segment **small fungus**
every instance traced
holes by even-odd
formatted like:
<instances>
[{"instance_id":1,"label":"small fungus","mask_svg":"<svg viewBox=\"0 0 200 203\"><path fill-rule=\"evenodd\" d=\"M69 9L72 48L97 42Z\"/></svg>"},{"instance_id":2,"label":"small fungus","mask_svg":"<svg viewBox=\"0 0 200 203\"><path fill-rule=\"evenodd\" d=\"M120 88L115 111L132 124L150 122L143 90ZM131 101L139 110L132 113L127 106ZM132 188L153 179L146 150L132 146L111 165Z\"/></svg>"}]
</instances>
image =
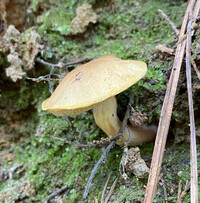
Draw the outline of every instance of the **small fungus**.
<instances>
[{"instance_id":1,"label":"small fungus","mask_svg":"<svg viewBox=\"0 0 200 203\"><path fill-rule=\"evenodd\" d=\"M117 102L115 96L116 95L125 90L143 77L147 70L147 65L143 62L132 60L122 60L111 54L108 54L78 67L66 75L66 76L61 82L50 97L42 103L42 109L50 112L57 116L73 115L77 115L93 108L93 112L96 124L110 137L112 137L116 135L121 125L121 122L117 115ZM153 140L155 136L155 130L150 127L137 128L130 125L125 128L125 129L122 137L117 142L117 144L122 145L135 146Z\"/></svg>"}]
</instances>

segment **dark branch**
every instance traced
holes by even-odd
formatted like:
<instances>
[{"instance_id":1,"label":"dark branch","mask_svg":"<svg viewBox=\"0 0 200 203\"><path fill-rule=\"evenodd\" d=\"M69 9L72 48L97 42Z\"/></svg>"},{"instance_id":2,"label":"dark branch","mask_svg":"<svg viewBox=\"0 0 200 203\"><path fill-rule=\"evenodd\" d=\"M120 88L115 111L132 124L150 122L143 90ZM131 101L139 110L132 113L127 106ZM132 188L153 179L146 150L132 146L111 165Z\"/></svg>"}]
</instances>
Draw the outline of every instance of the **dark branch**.
<instances>
[{"instance_id":1,"label":"dark branch","mask_svg":"<svg viewBox=\"0 0 200 203\"><path fill-rule=\"evenodd\" d=\"M84 59L80 59L76 61L65 63L60 62L56 64L55 64L48 62L45 61L41 59L40 60L38 59L37 61L45 65L52 67L63 67L73 65L87 62L93 60L90 58L82 58Z\"/></svg>"},{"instance_id":2,"label":"dark branch","mask_svg":"<svg viewBox=\"0 0 200 203\"><path fill-rule=\"evenodd\" d=\"M56 191L47 197L46 201L44 202L47 203L56 196L62 193L68 189L68 186L65 186L60 189Z\"/></svg>"},{"instance_id":3,"label":"dark branch","mask_svg":"<svg viewBox=\"0 0 200 203\"><path fill-rule=\"evenodd\" d=\"M133 93L130 98L129 104L128 104L126 113L121 126L117 134L113 139L109 145L108 145L98 161L94 167L92 171L87 184L84 192L83 198L87 198L87 197L92 180L99 166L104 159L105 161L105 158L109 152L111 148L115 145L116 141L123 135L123 132L127 124L127 120L129 116L130 112L130 107L133 103Z\"/></svg>"}]
</instances>

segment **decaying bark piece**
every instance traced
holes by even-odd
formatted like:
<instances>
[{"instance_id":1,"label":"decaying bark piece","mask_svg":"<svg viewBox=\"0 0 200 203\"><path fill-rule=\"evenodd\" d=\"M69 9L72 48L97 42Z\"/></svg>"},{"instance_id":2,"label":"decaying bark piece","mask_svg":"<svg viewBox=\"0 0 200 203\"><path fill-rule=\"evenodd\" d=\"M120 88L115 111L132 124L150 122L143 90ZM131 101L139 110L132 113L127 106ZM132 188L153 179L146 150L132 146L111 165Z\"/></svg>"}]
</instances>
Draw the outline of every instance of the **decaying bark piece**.
<instances>
[{"instance_id":1,"label":"decaying bark piece","mask_svg":"<svg viewBox=\"0 0 200 203\"><path fill-rule=\"evenodd\" d=\"M140 150L137 146L136 148L132 148L125 150L124 155L123 155L121 160L120 165L122 169L122 177L127 180L128 176L126 173L132 173L138 178L143 178L147 177L149 173L149 169L143 159L141 158L140 154Z\"/></svg>"},{"instance_id":2,"label":"decaying bark piece","mask_svg":"<svg viewBox=\"0 0 200 203\"><path fill-rule=\"evenodd\" d=\"M20 79L25 75L27 71L31 70L34 66L36 57L39 52L43 47L44 46L39 43L41 41L40 36L36 31L32 30L28 33L27 34L23 33L21 33L13 26L15 25L10 25L7 29L4 35L0 40L0 53L3 53L7 55L7 59L10 64L10 65L6 70L6 75L11 78L13 82L15 82Z\"/></svg>"},{"instance_id":3,"label":"decaying bark piece","mask_svg":"<svg viewBox=\"0 0 200 203\"><path fill-rule=\"evenodd\" d=\"M76 11L77 16L71 21L70 26L72 30L72 34L84 33L85 32L87 27L89 24L90 23L96 23L98 18L97 14L93 11L92 6L89 4L83 4L83 5L77 8Z\"/></svg>"}]
</instances>

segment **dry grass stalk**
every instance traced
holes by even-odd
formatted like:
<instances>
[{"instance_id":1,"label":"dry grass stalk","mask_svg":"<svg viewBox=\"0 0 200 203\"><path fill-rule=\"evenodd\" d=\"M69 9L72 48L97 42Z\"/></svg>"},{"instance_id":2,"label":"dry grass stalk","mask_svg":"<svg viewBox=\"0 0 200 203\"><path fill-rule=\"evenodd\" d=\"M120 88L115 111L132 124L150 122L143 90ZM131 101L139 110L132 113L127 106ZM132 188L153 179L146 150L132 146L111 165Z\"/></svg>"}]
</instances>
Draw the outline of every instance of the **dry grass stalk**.
<instances>
[{"instance_id":1,"label":"dry grass stalk","mask_svg":"<svg viewBox=\"0 0 200 203\"><path fill-rule=\"evenodd\" d=\"M158 11L170 25L176 34L178 37L179 35L179 31L176 27L175 25L164 12L160 9L158 9Z\"/></svg>"},{"instance_id":2,"label":"dry grass stalk","mask_svg":"<svg viewBox=\"0 0 200 203\"><path fill-rule=\"evenodd\" d=\"M188 33L187 37L186 46L186 74L187 80L188 100L189 107L190 123L190 163L191 161L190 172L191 185L190 187L191 189L190 194L191 202L194 203L198 203L198 183L197 164L197 159L196 140L195 126L194 113L193 105L192 92L192 88L191 69L191 47L192 33L191 29L192 25L192 19L190 19L188 23L188 27L187 32ZM190 12L190 18L192 15L191 14Z\"/></svg>"},{"instance_id":3,"label":"dry grass stalk","mask_svg":"<svg viewBox=\"0 0 200 203\"><path fill-rule=\"evenodd\" d=\"M163 103L159 124L154 149L151 165L149 177L144 199L144 203L152 203L157 185L163 157L166 141L170 123L173 106L176 91L180 72L181 67L184 55L186 42L184 40L177 45L174 62L171 75L168 83L164 101ZM183 20L179 38L180 39L184 36L187 25L189 14L192 10L195 2L194 0L190 0Z\"/></svg>"}]
</instances>

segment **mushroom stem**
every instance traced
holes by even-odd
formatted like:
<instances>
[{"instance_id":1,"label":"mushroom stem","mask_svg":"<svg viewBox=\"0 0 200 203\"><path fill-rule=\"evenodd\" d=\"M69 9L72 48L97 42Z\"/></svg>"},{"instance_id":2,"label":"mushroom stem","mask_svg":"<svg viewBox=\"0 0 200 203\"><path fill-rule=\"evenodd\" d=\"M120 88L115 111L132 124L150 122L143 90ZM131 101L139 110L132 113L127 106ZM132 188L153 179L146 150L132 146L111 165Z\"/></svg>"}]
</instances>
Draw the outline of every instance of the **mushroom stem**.
<instances>
[{"instance_id":1,"label":"mushroom stem","mask_svg":"<svg viewBox=\"0 0 200 203\"><path fill-rule=\"evenodd\" d=\"M117 115L117 102L115 97L113 96L102 102L98 104L93 108L93 112L96 124L97 124L99 128L101 128L109 137L113 137L117 134L119 130L121 125L121 121L119 119ZM141 128L137 128L130 125L127 125L127 126L124 131L123 136L117 142L118 145L122 145L133 146L142 144L146 142L152 141L155 137L156 133L156 127L154 126L147 126L143 125Z\"/></svg>"}]
</instances>

